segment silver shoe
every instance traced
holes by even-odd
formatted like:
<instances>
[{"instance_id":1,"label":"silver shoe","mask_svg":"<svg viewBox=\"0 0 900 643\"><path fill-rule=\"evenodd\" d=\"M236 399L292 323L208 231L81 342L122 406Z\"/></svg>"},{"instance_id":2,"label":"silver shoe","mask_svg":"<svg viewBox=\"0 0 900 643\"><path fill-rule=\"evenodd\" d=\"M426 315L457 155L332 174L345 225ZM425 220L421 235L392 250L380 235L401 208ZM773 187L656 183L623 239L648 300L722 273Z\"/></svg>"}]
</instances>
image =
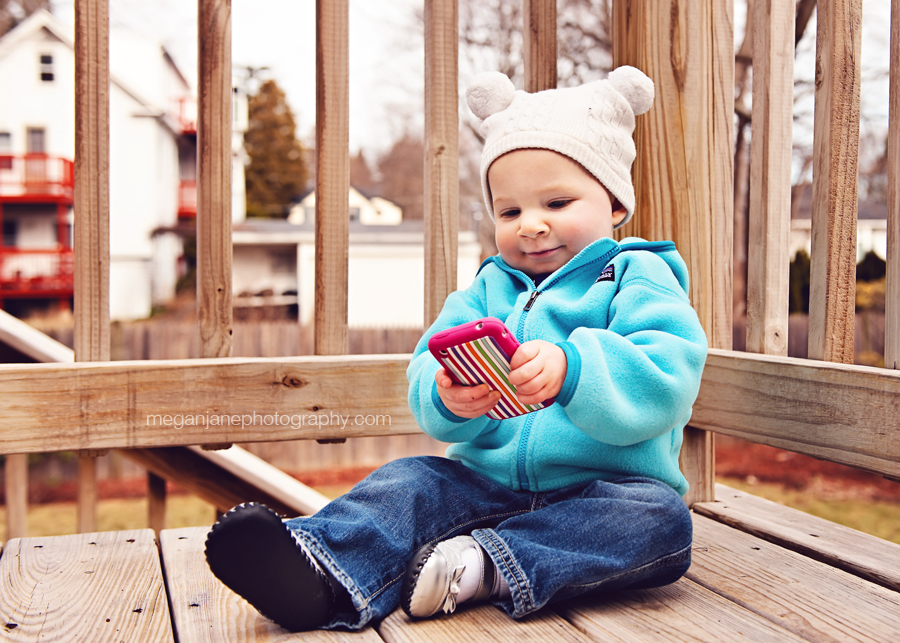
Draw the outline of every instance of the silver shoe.
<instances>
[{"instance_id":1,"label":"silver shoe","mask_svg":"<svg viewBox=\"0 0 900 643\"><path fill-rule=\"evenodd\" d=\"M441 611L449 614L456 610L459 591L459 583L466 568L462 563L462 553L468 549L477 549L482 555L479 586L471 601L482 601L489 598L494 582L494 564L484 551L471 536L460 536L433 544L426 545L417 551L406 572L401 593L401 607L412 618L428 618Z\"/></svg>"}]
</instances>

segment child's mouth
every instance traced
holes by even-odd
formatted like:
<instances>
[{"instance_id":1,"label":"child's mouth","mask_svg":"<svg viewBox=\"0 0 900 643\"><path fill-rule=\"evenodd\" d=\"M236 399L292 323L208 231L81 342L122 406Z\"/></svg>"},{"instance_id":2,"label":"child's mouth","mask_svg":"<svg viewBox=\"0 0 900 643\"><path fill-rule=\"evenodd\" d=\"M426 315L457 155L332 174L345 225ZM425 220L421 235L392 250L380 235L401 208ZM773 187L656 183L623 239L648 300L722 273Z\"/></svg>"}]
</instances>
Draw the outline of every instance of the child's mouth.
<instances>
[{"instance_id":1,"label":"child's mouth","mask_svg":"<svg viewBox=\"0 0 900 643\"><path fill-rule=\"evenodd\" d=\"M539 259L547 257L561 248L561 246L539 251L527 252L526 253L530 258Z\"/></svg>"}]
</instances>

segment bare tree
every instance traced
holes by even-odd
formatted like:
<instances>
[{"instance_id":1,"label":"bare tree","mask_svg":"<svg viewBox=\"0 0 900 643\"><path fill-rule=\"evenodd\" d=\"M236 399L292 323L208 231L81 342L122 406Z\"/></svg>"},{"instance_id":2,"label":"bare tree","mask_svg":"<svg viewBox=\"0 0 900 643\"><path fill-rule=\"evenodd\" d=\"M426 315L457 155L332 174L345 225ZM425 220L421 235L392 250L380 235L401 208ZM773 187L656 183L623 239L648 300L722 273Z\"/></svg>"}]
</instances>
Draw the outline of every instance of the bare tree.
<instances>
[{"instance_id":1,"label":"bare tree","mask_svg":"<svg viewBox=\"0 0 900 643\"><path fill-rule=\"evenodd\" d=\"M41 9L51 10L51 5L50 0L0 0L0 38L32 14Z\"/></svg>"}]
</instances>

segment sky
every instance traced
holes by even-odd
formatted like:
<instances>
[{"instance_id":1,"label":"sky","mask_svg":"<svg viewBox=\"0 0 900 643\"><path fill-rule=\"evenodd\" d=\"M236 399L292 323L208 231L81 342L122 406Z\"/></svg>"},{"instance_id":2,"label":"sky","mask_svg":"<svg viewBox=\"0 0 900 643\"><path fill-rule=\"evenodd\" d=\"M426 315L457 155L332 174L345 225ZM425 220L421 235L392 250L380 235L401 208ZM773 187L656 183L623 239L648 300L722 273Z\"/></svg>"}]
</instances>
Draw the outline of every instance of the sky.
<instances>
[{"instance_id":1,"label":"sky","mask_svg":"<svg viewBox=\"0 0 900 643\"><path fill-rule=\"evenodd\" d=\"M422 129L423 46L421 33L416 33L414 10L423 6L423 0L349 0L350 46L350 152L364 149L367 155L377 155L403 134L405 128ZM262 78L274 78L285 92L297 123L297 137L305 142L314 140L315 108L315 0L232 0L232 62L236 67L269 68L260 72ZM196 49L197 2L193 0L110 0L110 22L156 38L165 46L187 78L195 85L197 60ZM53 12L65 22L74 23L73 0L53 0Z\"/></svg>"},{"instance_id":2,"label":"sky","mask_svg":"<svg viewBox=\"0 0 900 643\"><path fill-rule=\"evenodd\" d=\"M350 0L350 153L363 149L370 160L384 151L406 131L421 131L423 126L423 37L413 16L416 9L421 10L424 0ZM297 135L305 144L314 140L315 98L315 0L232 0L232 59L235 66L269 68L260 73L275 79L285 92L297 123ZM196 0L110 0L110 21L161 40L192 83L196 77ZM863 0L862 63L864 67L862 96L863 130L881 137L887 126L887 80L890 4L887 0ZM806 50L799 53L795 65L796 78L814 78L813 22L805 38ZM811 141L812 125L812 101L798 103L795 118L808 110L808 117L796 119L795 144L804 145ZM54 13L65 21L73 22L72 0L54 0ZM744 14L742 0L735 0L736 47L742 37Z\"/></svg>"}]
</instances>

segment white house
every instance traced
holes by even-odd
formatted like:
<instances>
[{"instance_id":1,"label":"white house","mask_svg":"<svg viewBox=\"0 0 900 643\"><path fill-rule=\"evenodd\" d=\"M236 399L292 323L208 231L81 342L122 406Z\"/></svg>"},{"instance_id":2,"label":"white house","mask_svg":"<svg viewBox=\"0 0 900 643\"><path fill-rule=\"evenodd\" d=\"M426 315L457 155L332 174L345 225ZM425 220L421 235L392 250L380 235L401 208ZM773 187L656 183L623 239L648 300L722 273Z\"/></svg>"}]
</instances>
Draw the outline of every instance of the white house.
<instances>
[{"instance_id":1,"label":"white house","mask_svg":"<svg viewBox=\"0 0 900 643\"><path fill-rule=\"evenodd\" d=\"M182 238L174 232L179 221L191 225L196 213L196 105L189 84L160 43L115 26L110 33L110 317L116 321L149 316L153 304L166 302L174 295ZM71 298L71 230L73 213L71 168L75 150L74 117L74 55L72 29L42 9L0 39L0 179L0 216L3 222L3 237L0 246L0 304L14 298L58 298L64 302ZM245 208L241 135L246 129L246 96L235 94L235 185L233 220L243 220Z\"/></svg>"},{"instance_id":2,"label":"white house","mask_svg":"<svg viewBox=\"0 0 900 643\"><path fill-rule=\"evenodd\" d=\"M402 221L402 209L385 199L371 200L352 187L349 195L348 306L348 324L352 327L422 327L424 323L424 221ZM255 219L235 226L233 233L233 285L235 306L265 304L274 305L297 304L300 324L312 324L314 315L315 272L314 215L306 209L315 200L312 193L292 210L287 221ZM463 231L458 236L458 288L464 288L471 284L480 265L481 247L474 232ZM252 296L267 293L266 297Z\"/></svg>"},{"instance_id":3,"label":"white house","mask_svg":"<svg viewBox=\"0 0 900 643\"><path fill-rule=\"evenodd\" d=\"M349 192L348 202L350 222L358 221L365 225L371 226L384 225L399 225L402 220L402 209L396 204L380 196L369 197L351 185ZM297 204L292 207L289 213L288 221L293 224L303 225L307 220L314 220L315 204L315 192L311 191Z\"/></svg>"},{"instance_id":4,"label":"white house","mask_svg":"<svg viewBox=\"0 0 900 643\"><path fill-rule=\"evenodd\" d=\"M886 259L887 247L887 204L868 201L859 201L857 211L857 263L859 263L868 252L872 251L882 259ZM802 189L792 205L790 237L790 258L793 260L798 250L805 250L807 254L811 254L812 187L808 185Z\"/></svg>"}]
</instances>

